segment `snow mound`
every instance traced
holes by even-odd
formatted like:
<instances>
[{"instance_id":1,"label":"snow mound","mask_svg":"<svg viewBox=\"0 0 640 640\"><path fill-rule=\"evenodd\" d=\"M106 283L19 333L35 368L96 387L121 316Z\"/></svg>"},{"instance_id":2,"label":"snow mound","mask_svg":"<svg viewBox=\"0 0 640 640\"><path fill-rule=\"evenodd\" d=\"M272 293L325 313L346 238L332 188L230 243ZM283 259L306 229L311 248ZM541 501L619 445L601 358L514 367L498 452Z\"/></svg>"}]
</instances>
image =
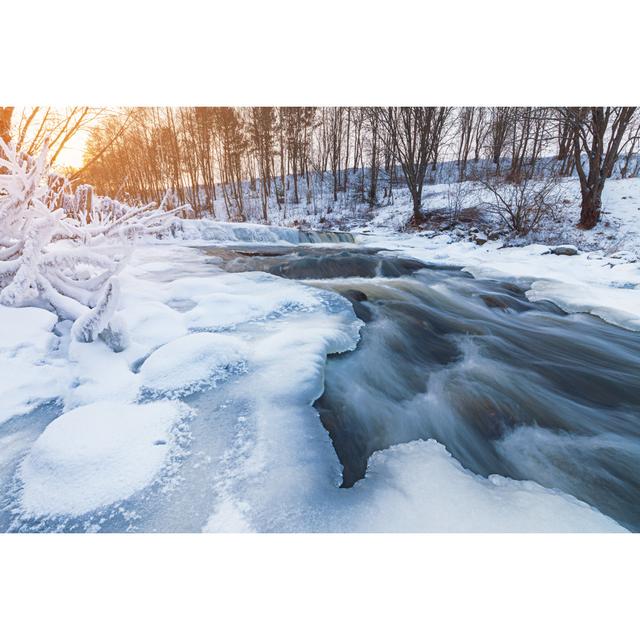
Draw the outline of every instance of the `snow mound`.
<instances>
[{"instance_id":1,"label":"snow mound","mask_svg":"<svg viewBox=\"0 0 640 640\"><path fill-rule=\"evenodd\" d=\"M444 446L434 440L427 440L398 445L376 453L370 459L366 476L351 489L345 521L337 525L338 530L371 532L624 532L624 528L592 507L566 494L543 487L534 482L515 480L495 475L487 479L470 472L451 456Z\"/></svg>"},{"instance_id":2,"label":"snow mound","mask_svg":"<svg viewBox=\"0 0 640 640\"><path fill-rule=\"evenodd\" d=\"M20 467L19 478L23 485L21 503L25 513L35 515L79 515L125 499L152 483L165 464L175 440L177 425L185 419L188 411L184 404L174 401L159 401L145 404L127 404L115 402L100 402L75 409L52 421L38 439Z\"/></svg>"},{"instance_id":3,"label":"snow mound","mask_svg":"<svg viewBox=\"0 0 640 640\"><path fill-rule=\"evenodd\" d=\"M567 312L579 312L590 313L612 324L635 331L640 331L640 288L617 288L610 286L600 286L593 284L583 284L541 280L532 283L531 288L526 294L532 302L546 300L551 301Z\"/></svg>"},{"instance_id":4,"label":"snow mound","mask_svg":"<svg viewBox=\"0 0 640 640\"><path fill-rule=\"evenodd\" d=\"M26 414L45 401L53 399L65 392L65 387L68 383L65 372L61 366L55 366L45 363L38 364L18 358L3 358L0 354L0 425L14 416Z\"/></svg>"},{"instance_id":5,"label":"snow mound","mask_svg":"<svg viewBox=\"0 0 640 640\"><path fill-rule=\"evenodd\" d=\"M132 341L143 349L151 350L171 340L181 337L188 333L188 328L183 315L177 311L160 302L154 301L144 301L139 303L131 302L127 309L126 323Z\"/></svg>"},{"instance_id":6,"label":"snow mound","mask_svg":"<svg viewBox=\"0 0 640 640\"><path fill-rule=\"evenodd\" d=\"M175 395L189 393L205 386L212 386L245 369L246 350L242 340L233 336L209 333L193 333L174 340L153 352L141 367L142 394L161 395Z\"/></svg>"},{"instance_id":7,"label":"snow mound","mask_svg":"<svg viewBox=\"0 0 640 640\"><path fill-rule=\"evenodd\" d=\"M0 305L0 326L2 330L0 334L0 352L9 351L13 352L24 347L34 348L40 351L46 351L53 337L51 332L57 321L56 315L46 310L34 307L14 308Z\"/></svg>"},{"instance_id":8,"label":"snow mound","mask_svg":"<svg viewBox=\"0 0 640 640\"><path fill-rule=\"evenodd\" d=\"M43 401L53 398L64 391L67 380L60 362L50 361L46 359L49 350L56 344L58 339L51 331L57 321L56 315L46 310L32 307L14 308L0 305L0 397L0 425L14 416L27 413Z\"/></svg>"},{"instance_id":9,"label":"snow mound","mask_svg":"<svg viewBox=\"0 0 640 640\"><path fill-rule=\"evenodd\" d=\"M191 329L202 330L214 330L232 327L249 322L264 321L284 316L297 311L310 311L318 308L321 303L318 294L312 289L271 275L259 273L233 274L216 277L214 281L216 288L207 293L193 296L197 304L191 309L183 314ZM202 283L198 283L199 287L203 288Z\"/></svg>"}]
</instances>

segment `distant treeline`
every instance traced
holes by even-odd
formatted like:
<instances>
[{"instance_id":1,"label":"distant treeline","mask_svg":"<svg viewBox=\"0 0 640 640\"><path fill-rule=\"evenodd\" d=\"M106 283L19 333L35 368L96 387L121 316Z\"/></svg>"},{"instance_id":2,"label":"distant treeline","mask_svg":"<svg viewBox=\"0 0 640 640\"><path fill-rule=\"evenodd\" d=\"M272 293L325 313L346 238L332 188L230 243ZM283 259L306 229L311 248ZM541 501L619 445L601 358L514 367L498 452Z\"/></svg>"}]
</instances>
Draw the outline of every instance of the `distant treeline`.
<instances>
[{"instance_id":1,"label":"distant treeline","mask_svg":"<svg viewBox=\"0 0 640 640\"><path fill-rule=\"evenodd\" d=\"M123 109L100 119L91 131L85 151L85 166L76 178L94 185L99 193L124 200L159 201L168 188L174 192L179 203L189 201L195 211L214 213L222 205L228 218L245 220L247 182L253 195L260 198L263 219L267 221L270 204L301 203L300 181L306 181L304 192L308 198L314 173L327 180L334 200L352 184L348 174L362 172L359 197L373 207L380 199L380 172L389 177L393 185L395 172L410 191L416 221L421 217L422 187L428 175L444 159L456 162L457 171L450 173L452 180L472 179L477 162L508 180L517 181L535 176L543 158L551 156L558 176L579 175L582 189L582 224L588 228L598 221L603 184L617 163L622 177L637 176L640 171L637 154L640 143L640 118L633 107L182 107Z\"/></svg>"}]
</instances>

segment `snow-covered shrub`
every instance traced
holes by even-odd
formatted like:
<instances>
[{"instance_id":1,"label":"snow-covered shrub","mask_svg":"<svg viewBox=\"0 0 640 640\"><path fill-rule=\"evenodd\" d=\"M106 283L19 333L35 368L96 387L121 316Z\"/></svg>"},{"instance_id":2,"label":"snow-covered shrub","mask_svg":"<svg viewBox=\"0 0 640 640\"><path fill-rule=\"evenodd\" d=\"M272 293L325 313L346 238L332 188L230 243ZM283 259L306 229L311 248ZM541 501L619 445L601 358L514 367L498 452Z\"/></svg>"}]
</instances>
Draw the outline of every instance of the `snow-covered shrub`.
<instances>
[{"instance_id":1,"label":"snow-covered shrub","mask_svg":"<svg viewBox=\"0 0 640 640\"><path fill-rule=\"evenodd\" d=\"M94 197L91 189L85 187L71 197L63 178L48 175L46 146L37 158L24 155L0 140L0 244L0 304L11 306L36 306L51 309L62 319L73 321L72 336L77 340L89 342L106 330L112 344L123 345L122 328L110 325L118 303L118 274L131 250L132 241L141 234L160 234L170 227L178 210L157 209L153 204L141 207L116 206L114 201ZM109 238L121 241L118 249L100 250Z\"/></svg>"},{"instance_id":2,"label":"snow-covered shrub","mask_svg":"<svg viewBox=\"0 0 640 640\"><path fill-rule=\"evenodd\" d=\"M447 206L447 210L450 216L453 220L457 220L462 211L469 206L469 200L470 196L476 188L475 183L465 181L463 182L455 182L449 185L446 192Z\"/></svg>"},{"instance_id":3,"label":"snow-covered shrub","mask_svg":"<svg viewBox=\"0 0 640 640\"><path fill-rule=\"evenodd\" d=\"M554 177L549 177L537 179L525 178L518 180L506 180L496 176L492 176L479 181L489 197L481 203L481 207L488 213L497 216L513 231L519 235L525 235L538 228L544 220L559 215L565 206L566 195L559 180Z\"/></svg>"}]
</instances>

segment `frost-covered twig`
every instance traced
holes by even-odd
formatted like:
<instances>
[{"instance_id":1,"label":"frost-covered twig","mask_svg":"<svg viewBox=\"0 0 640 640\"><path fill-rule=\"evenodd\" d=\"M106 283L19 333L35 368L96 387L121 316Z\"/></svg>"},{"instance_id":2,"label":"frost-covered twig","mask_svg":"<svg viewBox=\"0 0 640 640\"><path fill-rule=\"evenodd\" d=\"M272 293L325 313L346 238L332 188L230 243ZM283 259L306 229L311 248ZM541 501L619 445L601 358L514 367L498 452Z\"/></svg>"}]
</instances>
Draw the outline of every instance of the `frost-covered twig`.
<instances>
[{"instance_id":1,"label":"frost-covered twig","mask_svg":"<svg viewBox=\"0 0 640 640\"><path fill-rule=\"evenodd\" d=\"M21 154L0 139L0 164L6 173L0 174L0 304L12 306L38 306L54 310L60 318L73 321L72 336L79 341L92 341L105 330L121 345L124 341L121 329L110 325L117 309L119 286L117 276L131 252L133 239L146 234L163 235L184 207L165 210L168 195L159 209L153 204L133 208L110 199L95 197L91 188L83 184L72 194L64 177L47 175L46 145L37 159ZM98 250L106 239L117 238L123 248L117 255L106 255Z\"/></svg>"}]
</instances>

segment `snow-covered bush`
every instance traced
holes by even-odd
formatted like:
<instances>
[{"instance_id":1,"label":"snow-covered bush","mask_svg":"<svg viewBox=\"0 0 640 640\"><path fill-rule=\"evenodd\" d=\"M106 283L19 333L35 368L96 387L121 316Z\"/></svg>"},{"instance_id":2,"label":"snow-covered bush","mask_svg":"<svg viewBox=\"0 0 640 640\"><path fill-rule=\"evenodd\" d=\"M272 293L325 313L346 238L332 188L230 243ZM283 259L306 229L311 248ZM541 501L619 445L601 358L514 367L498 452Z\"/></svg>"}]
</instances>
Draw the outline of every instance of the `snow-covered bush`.
<instances>
[{"instance_id":1,"label":"snow-covered bush","mask_svg":"<svg viewBox=\"0 0 640 640\"><path fill-rule=\"evenodd\" d=\"M169 228L178 210L167 210L151 204L141 207L128 207L107 199L94 198L89 188L80 189L72 198L65 191L65 180L48 174L46 146L37 158L23 155L0 139L0 304L11 306L36 306L51 309L62 319L73 321L72 336L77 340L90 342L107 329L114 344L123 344L120 328L109 325L117 307L119 289L117 275L131 251L133 239L142 234L162 234ZM106 251L105 244L110 239L119 240L119 246Z\"/></svg>"},{"instance_id":2,"label":"snow-covered bush","mask_svg":"<svg viewBox=\"0 0 640 640\"><path fill-rule=\"evenodd\" d=\"M460 214L463 210L469 206L469 200L470 196L477 188L475 183L464 181L462 182L455 182L449 185L446 192L447 206L447 210L452 219L457 221Z\"/></svg>"},{"instance_id":3,"label":"snow-covered bush","mask_svg":"<svg viewBox=\"0 0 640 640\"><path fill-rule=\"evenodd\" d=\"M481 207L488 213L497 216L514 232L519 235L525 235L537 229L545 219L556 216L565 208L566 194L559 180L554 177L549 177L537 179L529 178L523 178L519 180L505 180L497 176L493 176L479 181L490 197L481 203Z\"/></svg>"}]
</instances>

